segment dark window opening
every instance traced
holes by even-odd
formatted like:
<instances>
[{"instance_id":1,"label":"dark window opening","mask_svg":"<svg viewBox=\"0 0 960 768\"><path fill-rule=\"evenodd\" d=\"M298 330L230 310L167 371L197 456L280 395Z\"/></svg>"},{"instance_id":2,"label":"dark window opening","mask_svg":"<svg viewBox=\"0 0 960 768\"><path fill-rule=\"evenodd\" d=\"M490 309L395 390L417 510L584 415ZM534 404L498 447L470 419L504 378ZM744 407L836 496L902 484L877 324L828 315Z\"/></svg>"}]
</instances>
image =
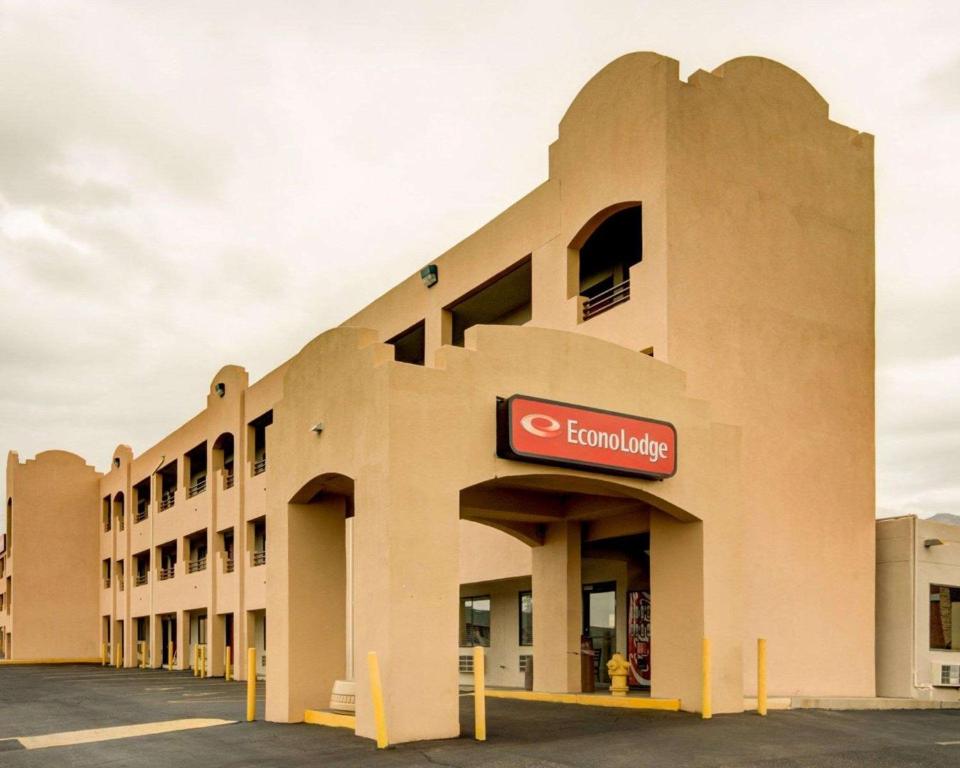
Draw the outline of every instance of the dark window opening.
<instances>
[{"instance_id":1,"label":"dark window opening","mask_svg":"<svg viewBox=\"0 0 960 768\"><path fill-rule=\"evenodd\" d=\"M173 506L175 502L175 494L177 482L177 461L174 460L159 470L160 501L159 510L163 511Z\"/></svg>"},{"instance_id":2,"label":"dark window opening","mask_svg":"<svg viewBox=\"0 0 960 768\"><path fill-rule=\"evenodd\" d=\"M177 560L177 546L175 541L171 541L158 547L159 563L159 570L158 577L161 581L174 578Z\"/></svg>"},{"instance_id":3,"label":"dark window opening","mask_svg":"<svg viewBox=\"0 0 960 768\"><path fill-rule=\"evenodd\" d=\"M394 359L399 362L418 365L424 365L425 359L425 322L421 321L386 342L395 346Z\"/></svg>"},{"instance_id":4,"label":"dark window opening","mask_svg":"<svg viewBox=\"0 0 960 768\"><path fill-rule=\"evenodd\" d=\"M184 538L184 550L187 562L187 573L195 573L205 570L207 566L207 534L206 530L201 530Z\"/></svg>"},{"instance_id":5,"label":"dark window opening","mask_svg":"<svg viewBox=\"0 0 960 768\"><path fill-rule=\"evenodd\" d=\"M272 409L249 423L252 438L251 443L253 450L252 462L253 460L252 475L259 475L266 471L267 464L266 443L266 428L272 424Z\"/></svg>"},{"instance_id":6,"label":"dark window opening","mask_svg":"<svg viewBox=\"0 0 960 768\"><path fill-rule=\"evenodd\" d=\"M102 508L103 528L104 532L110 532L112 528L111 513L111 500L109 496L103 498Z\"/></svg>"},{"instance_id":7,"label":"dark window opening","mask_svg":"<svg viewBox=\"0 0 960 768\"><path fill-rule=\"evenodd\" d=\"M230 433L224 433L218 437L213 446L213 469L223 471L223 478L224 490L233 487L235 479L234 470L234 436Z\"/></svg>"},{"instance_id":8,"label":"dark window opening","mask_svg":"<svg viewBox=\"0 0 960 768\"><path fill-rule=\"evenodd\" d=\"M187 496L189 498L204 492L206 488L207 462L207 443L203 442L188 452L185 456L185 474L188 479Z\"/></svg>"},{"instance_id":9,"label":"dark window opening","mask_svg":"<svg viewBox=\"0 0 960 768\"><path fill-rule=\"evenodd\" d=\"M960 650L960 588L948 586L930 584L930 649L935 650Z\"/></svg>"},{"instance_id":10,"label":"dark window opening","mask_svg":"<svg viewBox=\"0 0 960 768\"><path fill-rule=\"evenodd\" d=\"M222 547L224 554L224 570L227 574L233 572L235 567L234 554L234 534L233 527L225 530L221 533L222 541Z\"/></svg>"},{"instance_id":11,"label":"dark window opening","mask_svg":"<svg viewBox=\"0 0 960 768\"><path fill-rule=\"evenodd\" d=\"M519 634L518 641L521 646L533 646L533 603L531 591L521 591L519 594Z\"/></svg>"},{"instance_id":12,"label":"dark window opening","mask_svg":"<svg viewBox=\"0 0 960 768\"><path fill-rule=\"evenodd\" d=\"M114 496L113 504L114 506L114 515L117 519L118 531L125 531L125 517L124 494L121 491Z\"/></svg>"},{"instance_id":13,"label":"dark window opening","mask_svg":"<svg viewBox=\"0 0 960 768\"><path fill-rule=\"evenodd\" d=\"M484 596L461 598L461 634L460 643L461 647L481 646L490 647L490 596Z\"/></svg>"},{"instance_id":14,"label":"dark window opening","mask_svg":"<svg viewBox=\"0 0 960 768\"><path fill-rule=\"evenodd\" d=\"M583 321L600 314L629 299L630 293L629 268L642 261L642 223L641 206L635 205L616 212L603 221L580 248L579 257L579 282L578 295L583 298Z\"/></svg>"},{"instance_id":15,"label":"dark window opening","mask_svg":"<svg viewBox=\"0 0 960 768\"><path fill-rule=\"evenodd\" d=\"M150 560L150 550L145 550L134 555L134 567L135 573L134 582L135 586L141 586L147 584L149 580Z\"/></svg>"},{"instance_id":16,"label":"dark window opening","mask_svg":"<svg viewBox=\"0 0 960 768\"><path fill-rule=\"evenodd\" d=\"M532 274L531 260L529 256L447 307L452 317L452 345L463 346L465 330L479 324L496 325L523 325L532 318Z\"/></svg>"},{"instance_id":17,"label":"dark window opening","mask_svg":"<svg viewBox=\"0 0 960 768\"><path fill-rule=\"evenodd\" d=\"M149 507L151 498L149 477L139 482L133 487L135 502L134 524L140 522L149 516Z\"/></svg>"},{"instance_id":18,"label":"dark window opening","mask_svg":"<svg viewBox=\"0 0 960 768\"><path fill-rule=\"evenodd\" d=\"M257 566L264 565L266 561L266 520L264 516L251 522L253 547L252 556L252 565Z\"/></svg>"}]
</instances>

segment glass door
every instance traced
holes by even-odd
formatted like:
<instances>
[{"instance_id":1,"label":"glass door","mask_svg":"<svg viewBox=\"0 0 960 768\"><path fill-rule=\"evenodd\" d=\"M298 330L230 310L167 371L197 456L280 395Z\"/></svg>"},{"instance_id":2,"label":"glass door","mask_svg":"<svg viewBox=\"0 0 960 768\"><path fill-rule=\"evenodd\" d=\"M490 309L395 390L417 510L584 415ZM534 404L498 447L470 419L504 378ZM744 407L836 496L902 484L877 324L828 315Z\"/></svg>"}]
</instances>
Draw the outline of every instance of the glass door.
<instances>
[{"instance_id":1,"label":"glass door","mask_svg":"<svg viewBox=\"0 0 960 768\"><path fill-rule=\"evenodd\" d=\"M594 677L597 684L609 684L610 680L606 666L616 648L616 581L583 585L583 634L589 641L594 653Z\"/></svg>"}]
</instances>

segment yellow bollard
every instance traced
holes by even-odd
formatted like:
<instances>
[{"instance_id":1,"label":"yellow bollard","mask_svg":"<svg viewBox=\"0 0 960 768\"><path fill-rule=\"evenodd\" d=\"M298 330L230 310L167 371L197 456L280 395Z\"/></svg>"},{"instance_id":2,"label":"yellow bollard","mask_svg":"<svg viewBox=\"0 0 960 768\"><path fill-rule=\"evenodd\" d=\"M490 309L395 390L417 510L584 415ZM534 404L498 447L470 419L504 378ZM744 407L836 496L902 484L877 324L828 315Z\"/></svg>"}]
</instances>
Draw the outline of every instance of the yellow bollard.
<instances>
[{"instance_id":1,"label":"yellow bollard","mask_svg":"<svg viewBox=\"0 0 960 768\"><path fill-rule=\"evenodd\" d=\"M104 666L108 665L109 652L107 643L102 643L101 654L101 665Z\"/></svg>"},{"instance_id":2,"label":"yellow bollard","mask_svg":"<svg viewBox=\"0 0 960 768\"><path fill-rule=\"evenodd\" d=\"M122 665L123 657L123 648L121 642L117 642L115 645L115 668L120 669Z\"/></svg>"},{"instance_id":3,"label":"yellow bollard","mask_svg":"<svg viewBox=\"0 0 960 768\"><path fill-rule=\"evenodd\" d=\"M247 660L247 705L246 718L248 722L252 722L255 718L256 700L256 649L252 647L248 649Z\"/></svg>"},{"instance_id":4,"label":"yellow bollard","mask_svg":"<svg viewBox=\"0 0 960 768\"><path fill-rule=\"evenodd\" d=\"M175 668L174 663L174 645L173 641L168 641L168 670L172 672Z\"/></svg>"},{"instance_id":5,"label":"yellow bollard","mask_svg":"<svg viewBox=\"0 0 960 768\"><path fill-rule=\"evenodd\" d=\"M231 663L232 649L228 646L226 646L224 655L225 661L225 676L224 674L225 681L231 681Z\"/></svg>"},{"instance_id":6,"label":"yellow bollard","mask_svg":"<svg viewBox=\"0 0 960 768\"><path fill-rule=\"evenodd\" d=\"M191 655L192 663L191 663L193 675L194 677L198 677L199 673L198 661L199 649L199 645L193 645L192 648Z\"/></svg>"},{"instance_id":7,"label":"yellow bollard","mask_svg":"<svg viewBox=\"0 0 960 768\"><path fill-rule=\"evenodd\" d=\"M473 657L475 698L475 740L480 741L486 741L485 680L485 657L483 647L474 646Z\"/></svg>"},{"instance_id":8,"label":"yellow bollard","mask_svg":"<svg viewBox=\"0 0 960 768\"><path fill-rule=\"evenodd\" d=\"M702 643L702 719L712 719L711 685L711 673L710 642L709 638L703 637Z\"/></svg>"},{"instance_id":9,"label":"yellow bollard","mask_svg":"<svg viewBox=\"0 0 960 768\"><path fill-rule=\"evenodd\" d=\"M757 642L757 663L758 667L757 688L757 712L759 716L767 716L767 652L766 639L760 638Z\"/></svg>"},{"instance_id":10,"label":"yellow bollard","mask_svg":"<svg viewBox=\"0 0 960 768\"><path fill-rule=\"evenodd\" d=\"M376 728L376 739L378 749L385 749L388 745L388 739L383 697L379 666L376 652L370 651L368 655L368 667Z\"/></svg>"}]
</instances>

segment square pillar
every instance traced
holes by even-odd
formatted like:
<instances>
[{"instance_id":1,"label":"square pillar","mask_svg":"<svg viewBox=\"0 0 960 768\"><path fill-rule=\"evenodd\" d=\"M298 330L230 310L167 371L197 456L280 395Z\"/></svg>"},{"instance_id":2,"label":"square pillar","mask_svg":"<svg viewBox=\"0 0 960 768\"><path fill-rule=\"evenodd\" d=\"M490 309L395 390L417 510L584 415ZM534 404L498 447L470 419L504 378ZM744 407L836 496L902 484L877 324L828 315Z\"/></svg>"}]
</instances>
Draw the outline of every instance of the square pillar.
<instances>
[{"instance_id":1,"label":"square pillar","mask_svg":"<svg viewBox=\"0 0 960 768\"><path fill-rule=\"evenodd\" d=\"M397 454L390 474L358 479L355 486L355 515L353 519L354 627L354 669L356 685L357 734L371 739L376 735L367 653L376 651L381 677L389 743L454 737L459 736L458 613L459 587L459 491L444 487L441 478L434 478L412 459L413 451Z\"/></svg>"},{"instance_id":2,"label":"square pillar","mask_svg":"<svg viewBox=\"0 0 960 768\"><path fill-rule=\"evenodd\" d=\"M190 611L177 611L177 622L176 631L177 637L176 644L177 664L175 665L176 669L183 670L190 669L191 660L190 647Z\"/></svg>"},{"instance_id":3,"label":"square pillar","mask_svg":"<svg viewBox=\"0 0 960 768\"><path fill-rule=\"evenodd\" d=\"M581 692L580 663L580 638L582 631L581 535L579 522L561 521L547 525L543 545L532 548L533 637L535 645L534 668L534 689L538 691L557 692Z\"/></svg>"}]
</instances>

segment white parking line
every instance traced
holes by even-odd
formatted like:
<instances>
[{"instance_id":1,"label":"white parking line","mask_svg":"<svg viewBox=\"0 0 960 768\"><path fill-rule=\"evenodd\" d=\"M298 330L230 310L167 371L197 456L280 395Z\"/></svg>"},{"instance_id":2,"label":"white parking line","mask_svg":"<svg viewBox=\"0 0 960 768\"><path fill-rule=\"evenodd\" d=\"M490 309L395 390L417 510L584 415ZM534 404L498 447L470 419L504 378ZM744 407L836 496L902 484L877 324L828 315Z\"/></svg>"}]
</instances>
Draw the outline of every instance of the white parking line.
<instances>
[{"instance_id":1,"label":"white parking line","mask_svg":"<svg viewBox=\"0 0 960 768\"><path fill-rule=\"evenodd\" d=\"M954 745L960 745L960 741L944 741L942 742L936 742L937 745L945 746Z\"/></svg>"},{"instance_id":2,"label":"white parking line","mask_svg":"<svg viewBox=\"0 0 960 768\"><path fill-rule=\"evenodd\" d=\"M238 721L215 719L191 718L175 720L64 732L34 736L15 737L25 749L30 750L90 743L166 733L232 724Z\"/></svg>"}]
</instances>

